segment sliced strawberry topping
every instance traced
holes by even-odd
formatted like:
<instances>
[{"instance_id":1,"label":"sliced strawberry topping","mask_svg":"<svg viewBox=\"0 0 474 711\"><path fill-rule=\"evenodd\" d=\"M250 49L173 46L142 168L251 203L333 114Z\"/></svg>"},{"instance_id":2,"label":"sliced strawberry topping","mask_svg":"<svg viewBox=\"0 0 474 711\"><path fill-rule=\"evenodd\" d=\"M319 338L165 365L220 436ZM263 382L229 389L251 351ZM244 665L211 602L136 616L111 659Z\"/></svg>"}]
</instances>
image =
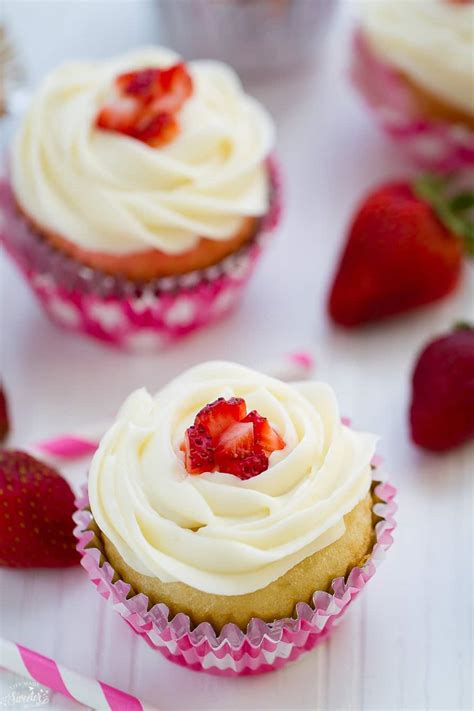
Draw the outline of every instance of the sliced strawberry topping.
<instances>
[{"instance_id":1,"label":"sliced strawberry topping","mask_svg":"<svg viewBox=\"0 0 474 711\"><path fill-rule=\"evenodd\" d=\"M238 422L229 427L222 433L217 442L215 449L215 460L217 465L220 466L221 461L231 458L233 459L243 458L253 453L255 442L253 427L252 423L246 422Z\"/></svg>"},{"instance_id":2,"label":"sliced strawberry topping","mask_svg":"<svg viewBox=\"0 0 474 711\"><path fill-rule=\"evenodd\" d=\"M185 465L189 474L198 474L207 471L211 471L214 467L214 451L212 445L212 439L207 432L202 426L196 425L187 429L185 435L184 449L185 453Z\"/></svg>"},{"instance_id":3,"label":"sliced strawberry topping","mask_svg":"<svg viewBox=\"0 0 474 711\"><path fill-rule=\"evenodd\" d=\"M98 127L107 130L129 134L133 129L138 119L140 108L139 104L133 97L118 97L103 106L98 115L96 121Z\"/></svg>"},{"instance_id":4,"label":"sliced strawberry topping","mask_svg":"<svg viewBox=\"0 0 474 711\"><path fill-rule=\"evenodd\" d=\"M267 452L271 453L274 451L283 449L285 446L285 442L270 424L266 418L262 416L255 410L253 410L244 418L243 422L249 422L253 423L255 440L258 445Z\"/></svg>"},{"instance_id":5,"label":"sliced strawberry topping","mask_svg":"<svg viewBox=\"0 0 474 711\"><path fill-rule=\"evenodd\" d=\"M215 441L227 428L243 419L246 414L246 406L245 401L241 398L230 398L228 401L221 397L212 403L205 406L197 415L194 424L203 426L209 433Z\"/></svg>"},{"instance_id":6,"label":"sliced strawberry topping","mask_svg":"<svg viewBox=\"0 0 474 711\"><path fill-rule=\"evenodd\" d=\"M167 144L177 136L179 131L179 123L175 116L193 92L193 80L182 62L166 69L150 67L138 71L125 73L118 76L115 82L117 96L101 108L96 119L97 127L106 130L120 132L155 147Z\"/></svg>"},{"instance_id":7,"label":"sliced strawberry topping","mask_svg":"<svg viewBox=\"0 0 474 711\"><path fill-rule=\"evenodd\" d=\"M181 448L185 455L186 470L191 474L198 474L207 471L218 471L235 475L244 480L258 475L267 469L269 464L268 455L286 446L282 438L271 426L267 419L254 410L247 415L245 401L241 398L231 398L227 401L222 397L200 410L196 416L193 426L186 431L185 440Z\"/></svg>"},{"instance_id":8,"label":"sliced strawberry topping","mask_svg":"<svg viewBox=\"0 0 474 711\"><path fill-rule=\"evenodd\" d=\"M143 100L151 100L156 96L159 90L159 77L161 73L161 69L151 68L138 71L125 73L118 76L116 80L116 85L120 92L130 95L138 97Z\"/></svg>"},{"instance_id":9,"label":"sliced strawberry topping","mask_svg":"<svg viewBox=\"0 0 474 711\"><path fill-rule=\"evenodd\" d=\"M254 451L250 454L242 458L231 458L223 459L220 463L220 471L234 475L243 480L249 479L260 474L268 469L268 457L261 447L255 446Z\"/></svg>"},{"instance_id":10,"label":"sliced strawberry topping","mask_svg":"<svg viewBox=\"0 0 474 711\"><path fill-rule=\"evenodd\" d=\"M180 63L160 72L160 80L161 94L158 95L153 104L155 110L175 113L181 109L187 99L192 95L193 89L193 85L192 80L184 64Z\"/></svg>"},{"instance_id":11,"label":"sliced strawberry topping","mask_svg":"<svg viewBox=\"0 0 474 711\"><path fill-rule=\"evenodd\" d=\"M141 120L136 128L135 127L129 135L152 146L157 147L168 143L175 138L179 131L179 125L177 121L171 114L165 113L159 113Z\"/></svg>"}]
</instances>

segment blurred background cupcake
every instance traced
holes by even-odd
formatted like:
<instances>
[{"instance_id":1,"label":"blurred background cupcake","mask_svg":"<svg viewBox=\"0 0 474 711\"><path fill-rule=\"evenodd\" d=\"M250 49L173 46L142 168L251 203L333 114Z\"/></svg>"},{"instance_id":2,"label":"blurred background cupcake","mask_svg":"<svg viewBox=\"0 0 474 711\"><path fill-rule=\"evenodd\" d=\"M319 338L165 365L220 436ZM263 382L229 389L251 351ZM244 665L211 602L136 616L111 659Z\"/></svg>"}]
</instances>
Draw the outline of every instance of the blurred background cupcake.
<instances>
[{"instance_id":1,"label":"blurred background cupcake","mask_svg":"<svg viewBox=\"0 0 474 711\"><path fill-rule=\"evenodd\" d=\"M169 44L175 48L186 57L210 57L224 60L245 74L270 74L296 66L312 59L323 43L338 0L157 0L163 31Z\"/></svg>"},{"instance_id":2,"label":"blurred background cupcake","mask_svg":"<svg viewBox=\"0 0 474 711\"><path fill-rule=\"evenodd\" d=\"M192 331L226 312L234 303L259 254L262 234L275 224L278 208L278 188L275 170L269 158L274 145L274 124L265 110L244 92L237 75L227 66L214 62L195 62L185 65L175 53L157 47L140 49L109 61L67 63L49 74L35 94L12 146L9 182L2 183L0 197L5 216L1 237L51 315L62 324L123 347L156 346Z\"/></svg>"},{"instance_id":3,"label":"blurred background cupcake","mask_svg":"<svg viewBox=\"0 0 474 711\"><path fill-rule=\"evenodd\" d=\"M460 0L415 0L401 2L397 0L379 0L361 2L360 25L354 40L353 76L355 83L375 112L379 122L390 135L399 141L423 167L450 171L461 167L474 165L474 96L473 73L474 21L474 3Z\"/></svg>"}]
</instances>

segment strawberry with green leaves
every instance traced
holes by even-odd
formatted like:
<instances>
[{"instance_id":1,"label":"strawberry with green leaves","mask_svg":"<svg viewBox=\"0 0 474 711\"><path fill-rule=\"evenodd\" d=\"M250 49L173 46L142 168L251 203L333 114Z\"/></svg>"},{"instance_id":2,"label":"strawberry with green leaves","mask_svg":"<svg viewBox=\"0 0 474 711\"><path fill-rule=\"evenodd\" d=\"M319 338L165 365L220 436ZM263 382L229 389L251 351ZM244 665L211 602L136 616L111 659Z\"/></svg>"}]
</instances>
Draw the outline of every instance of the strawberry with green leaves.
<instances>
[{"instance_id":1,"label":"strawberry with green leaves","mask_svg":"<svg viewBox=\"0 0 474 711\"><path fill-rule=\"evenodd\" d=\"M474 223L471 216L474 206L474 192L462 189L453 193L453 185L443 177L425 176L412 184L403 182L385 184L373 192L365 199L355 215L329 294L328 309L330 317L338 324L349 328L405 312L441 299L453 291L459 283L465 251L474 253Z\"/></svg>"}]
</instances>

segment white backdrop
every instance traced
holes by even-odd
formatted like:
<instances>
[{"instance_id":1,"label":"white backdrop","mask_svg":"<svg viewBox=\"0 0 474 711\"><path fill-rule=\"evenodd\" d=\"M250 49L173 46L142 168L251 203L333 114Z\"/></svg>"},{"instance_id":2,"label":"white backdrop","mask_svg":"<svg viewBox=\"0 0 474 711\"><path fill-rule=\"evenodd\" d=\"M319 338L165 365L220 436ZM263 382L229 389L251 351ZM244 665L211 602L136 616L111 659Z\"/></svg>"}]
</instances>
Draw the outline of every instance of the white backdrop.
<instances>
[{"instance_id":1,"label":"white backdrop","mask_svg":"<svg viewBox=\"0 0 474 711\"><path fill-rule=\"evenodd\" d=\"M0 373L9 390L14 424L14 443L21 445L113 414L128 392L143 384L154 390L182 369L207 358L229 358L254 366L295 348L309 347L316 353L318 378L327 379L337 391L343 412L351 415L355 426L381 434L380 450L399 492L399 524L394 545L379 572L329 642L276 674L244 679L222 679L178 668L145 646L97 594L82 569L53 572L1 570L1 634L52 657L71 668L120 687L160 709L469 709L472 705L472 540L474 447L470 445L443 456L424 454L409 444L406 426L410 371L416 354L429 337L474 310L474 272L466 270L462 286L452 298L415 314L350 334L334 329L326 319L324 301L333 267L352 211L365 190L385 178L407 174L411 170L397 150L380 135L345 79L346 50L354 4L343 3L325 56L312 70L267 84L251 84L248 88L272 110L278 125L278 151L287 185L285 218L240 307L228 320L161 354L131 357L61 331L46 320L13 267L0 255L1 358ZM159 31L154 2L39 2L5 2L4 10L32 83L63 58L103 56L157 39ZM57 710L77 706L55 695L51 705ZM12 681L0 672L0 699ZM4 122L2 140L7 144L10 127ZM75 477L86 477L82 468Z\"/></svg>"}]
</instances>

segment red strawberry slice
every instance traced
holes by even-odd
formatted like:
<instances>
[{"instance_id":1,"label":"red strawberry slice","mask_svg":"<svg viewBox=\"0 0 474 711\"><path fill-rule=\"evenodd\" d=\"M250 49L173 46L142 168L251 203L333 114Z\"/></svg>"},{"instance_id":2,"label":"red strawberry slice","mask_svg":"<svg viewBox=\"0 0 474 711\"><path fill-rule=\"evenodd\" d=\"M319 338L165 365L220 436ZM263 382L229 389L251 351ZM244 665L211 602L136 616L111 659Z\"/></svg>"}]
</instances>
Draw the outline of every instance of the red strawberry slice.
<instances>
[{"instance_id":1,"label":"red strawberry slice","mask_svg":"<svg viewBox=\"0 0 474 711\"><path fill-rule=\"evenodd\" d=\"M140 105L136 99L132 97L119 97L104 105L97 116L96 123L99 128L122 133L129 134L133 131L139 116L140 109Z\"/></svg>"},{"instance_id":2,"label":"red strawberry slice","mask_svg":"<svg viewBox=\"0 0 474 711\"><path fill-rule=\"evenodd\" d=\"M246 414L246 406L245 401L241 398L230 398L228 401L221 397L212 403L205 406L197 415L195 419L195 425L204 427L214 440L215 440L229 427L244 418Z\"/></svg>"},{"instance_id":3,"label":"red strawberry slice","mask_svg":"<svg viewBox=\"0 0 474 711\"><path fill-rule=\"evenodd\" d=\"M166 69L150 67L140 70L119 75L115 83L118 94L116 98L101 108L96 119L96 125L101 129L120 132L155 147L164 145L175 139L179 131L179 123L175 116L193 92L193 80L182 62Z\"/></svg>"},{"instance_id":4,"label":"red strawberry slice","mask_svg":"<svg viewBox=\"0 0 474 711\"><path fill-rule=\"evenodd\" d=\"M179 131L179 124L171 114L165 113L154 114L144 115L139 121L135 127L131 130L130 135L139 140L147 143L152 146L156 147L168 143L176 137Z\"/></svg>"},{"instance_id":5,"label":"red strawberry slice","mask_svg":"<svg viewBox=\"0 0 474 711\"><path fill-rule=\"evenodd\" d=\"M142 70L125 73L118 76L116 80L116 85L120 92L137 97L146 102L150 101L161 93L160 78L161 70L156 68L147 68Z\"/></svg>"},{"instance_id":6,"label":"red strawberry slice","mask_svg":"<svg viewBox=\"0 0 474 711\"><path fill-rule=\"evenodd\" d=\"M229 427L222 433L217 442L215 449L215 460L219 468L222 461L229 459L243 458L253 453L255 446L253 423L237 422Z\"/></svg>"},{"instance_id":7,"label":"red strawberry slice","mask_svg":"<svg viewBox=\"0 0 474 711\"><path fill-rule=\"evenodd\" d=\"M8 407L5 393L3 389L0 384L0 443L4 441L8 434L10 428L9 426Z\"/></svg>"},{"instance_id":8,"label":"red strawberry slice","mask_svg":"<svg viewBox=\"0 0 474 711\"><path fill-rule=\"evenodd\" d=\"M230 457L222 459L220 463L220 471L231 474L238 477L244 481L260 474L268 469L268 457L261 447L255 446L253 452L242 458L234 458Z\"/></svg>"},{"instance_id":9,"label":"red strawberry slice","mask_svg":"<svg viewBox=\"0 0 474 711\"><path fill-rule=\"evenodd\" d=\"M183 63L180 63L160 72L159 82L161 87L161 94L156 97L153 106L156 111L174 113L178 112L182 107L186 100L192 95L193 89L193 84L192 79Z\"/></svg>"},{"instance_id":10,"label":"red strawberry slice","mask_svg":"<svg viewBox=\"0 0 474 711\"><path fill-rule=\"evenodd\" d=\"M199 474L208 471L212 471L214 467L214 450L212 444L212 439L206 430L202 426L196 425L186 429L184 446L186 471L191 474Z\"/></svg>"},{"instance_id":11,"label":"red strawberry slice","mask_svg":"<svg viewBox=\"0 0 474 711\"><path fill-rule=\"evenodd\" d=\"M0 565L11 567L62 567L76 565L79 561L79 556L75 548L72 516L75 510L73 493L65 480L53 469L24 452L5 450L0 452Z\"/></svg>"},{"instance_id":12,"label":"red strawberry slice","mask_svg":"<svg viewBox=\"0 0 474 711\"><path fill-rule=\"evenodd\" d=\"M174 113L180 110L185 101L191 96L193 89L192 79L186 67L182 62L165 69L160 69L152 67L133 72L125 73L116 78L116 85L121 93L136 97L147 104L153 100L154 112L165 112Z\"/></svg>"},{"instance_id":13,"label":"red strawberry slice","mask_svg":"<svg viewBox=\"0 0 474 711\"><path fill-rule=\"evenodd\" d=\"M268 453L272 453L274 451L283 449L285 446L285 442L269 423L268 419L262 416L255 410L252 410L243 420L243 422L253 422L255 440L260 447Z\"/></svg>"},{"instance_id":14,"label":"red strawberry slice","mask_svg":"<svg viewBox=\"0 0 474 711\"><path fill-rule=\"evenodd\" d=\"M417 361L412 378L412 397L410 409L410 422L411 438L416 444L429 450L438 451L448 450L474 438L474 329L467 326L463 326L450 333L435 339L424 348Z\"/></svg>"},{"instance_id":15,"label":"red strawberry slice","mask_svg":"<svg viewBox=\"0 0 474 711\"><path fill-rule=\"evenodd\" d=\"M331 318L340 325L350 327L397 314L429 303L448 295L457 285L461 275L464 237L467 247L474 241L472 225L463 219L470 197L465 193L453 199L443 195L447 188L440 180L433 177L418 181L414 186L404 183L390 183L376 190L365 199L355 217L329 294L328 308Z\"/></svg>"},{"instance_id":16,"label":"red strawberry slice","mask_svg":"<svg viewBox=\"0 0 474 711\"><path fill-rule=\"evenodd\" d=\"M185 453L185 465L188 473L193 474L217 470L223 473L230 473L242 479L247 479L257 475L268 469L268 454L278 449L282 449L287 445L264 417L255 410L246 415L246 402L241 398L231 398L227 401L222 397L201 409L196 416L193 426L186 431L185 440L181 448ZM197 452L193 453L192 447L198 435Z\"/></svg>"}]
</instances>

